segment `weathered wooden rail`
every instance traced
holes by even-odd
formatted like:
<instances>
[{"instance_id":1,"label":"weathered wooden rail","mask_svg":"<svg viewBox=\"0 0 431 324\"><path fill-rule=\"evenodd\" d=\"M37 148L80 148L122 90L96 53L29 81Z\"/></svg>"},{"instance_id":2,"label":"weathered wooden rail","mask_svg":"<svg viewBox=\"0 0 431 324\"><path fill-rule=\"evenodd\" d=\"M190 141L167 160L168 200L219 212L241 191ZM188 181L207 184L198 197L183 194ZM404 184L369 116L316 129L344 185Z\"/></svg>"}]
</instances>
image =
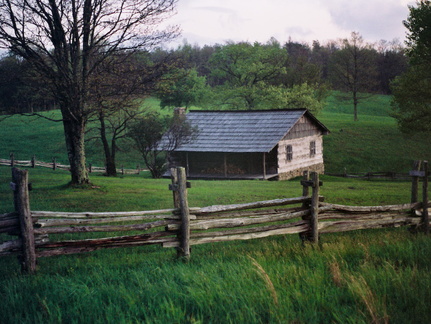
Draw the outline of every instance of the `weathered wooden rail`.
<instances>
[{"instance_id":1,"label":"weathered wooden rail","mask_svg":"<svg viewBox=\"0 0 431 324\"><path fill-rule=\"evenodd\" d=\"M15 206L16 212L0 215L0 232L18 236L17 239L0 243L0 255L19 254L22 261L22 271L35 273L37 258L56 255L86 252L107 248L159 244L166 248L177 247L178 255L186 259L190 257L190 246L216 242L262 238L276 235L299 234L303 239L317 244L320 234L376 228L406 226L415 227L429 233L428 208L431 204L428 200L428 184L427 177L423 177L423 200L418 202L416 177L421 177L422 173L418 173L413 177L412 194L412 203L383 206L348 206L326 203L318 191L322 184L317 173L304 173L304 178L301 182L303 188L302 197L289 198L230 205L222 205L191 209L188 205L188 184L183 167L172 170L172 184L170 188L173 192L174 208L170 209L144 211L96 213L92 212L73 213L69 212L30 211L27 171L12 168L13 179L11 186L14 191ZM105 237L87 238L91 233L104 233ZM428 174L427 163L424 163L424 174ZM128 235L119 235L124 232Z\"/></svg>"},{"instance_id":2,"label":"weathered wooden rail","mask_svg":"<svg viewBox=\"0 0 431 324\"><path fill-rule=\"evenodd\" d=\"M9 159L0 159L0 165L15 167L32 167L30 168L40 167L49 168L55 170L64 170L68 171L71 166L63 164L57 162L57 161L54 157L51 162L46 162L37 160L35 155L32 156L31 160L17 160L12 152ZM136 169L127 169L122 166L121 168L117 168L117 174L140 174L141 171L146 171L139 165L137 165ZM100 167L89 164L88 167L88 171L91 173L102 173L106 172L106 167Z\"/></svg>"}]
</instances>

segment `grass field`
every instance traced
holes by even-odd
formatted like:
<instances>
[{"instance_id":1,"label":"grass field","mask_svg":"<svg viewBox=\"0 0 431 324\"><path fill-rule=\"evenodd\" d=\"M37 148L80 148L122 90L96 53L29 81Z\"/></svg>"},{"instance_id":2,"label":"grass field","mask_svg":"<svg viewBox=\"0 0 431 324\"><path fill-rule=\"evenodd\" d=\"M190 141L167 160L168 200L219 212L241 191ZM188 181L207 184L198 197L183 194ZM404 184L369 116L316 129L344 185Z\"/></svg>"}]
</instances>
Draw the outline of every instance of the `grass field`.
<instances>
[{"instance_id":1,"label":"grass field","mask_svg":"<svg viewBox=\"0 0 431 324\"><path fill-rule=\"evenodd\" d=\"M20 275L18 262L15 256L0 258L0 323L263 323L431 323L431 239L423 234L412 234L405 228L393 229L371 230L322 235L320 246L302 245L296 234L248 241L207 244L193 247L191 261L187 264L177 260L175 251L157 246L103 250L86 254L38 259L38 273L33 276ZM397 131L395 122L389 117L371 113L376 106L365 115L359 114L360 122L354 123L350 114L329 110L318 116L332 132L325 140L325 156L328 170L368 171L366 167L387 171L386 167L400 168L407 172L413 158L429 158L430 150L426 139L406 139ZM31 209L69 211L118 211L172 208L172 196L166 179L151 179L148 174L121 176L111 179L100 175L92 175L93 186L82 190L68 186L69 176L67 172L37 168L30 170L30 180L34 189L31 193ZM188 199L191 207L301 196L302 189L298 178L290 181L192 181ZM410 199L410 183L402 181L369 181L322 176L323 185L321 192L328 202L352 205L374 205L408 203ZM11 143L2 142L0 156L8 155L11 147L20 148L19 155L31 155L29 148L43 150L47 160L56 149L62 155L60 137L57 145L53 139L58 130L46 128L48 124L41 120L22 125L17 118L9 118L0 130L0 138L15 138ZM9 187L10 167L0 167L0 214L13 210L12 193ZM9 238L0 235L0 242Z\"/></svg>"},{"instance_id":2,"label":"grass field","mask_svg":"<svg viewBox=\"0 0 431 324\"><path fill-rule=\"evenodd\" d=\"M332 132L324 138L324 156L327 173L360 172L380 172L386 171L407 173L410 169L414 159L431 160L431 141L422 135L408 137L399 132L395 120L388 115L390 110L390 96L375 96L370 98L359 107L359 122L353 122L352 108L347 104L331 96L324 111L318 117ZM8 158L10 153L14 151L16 159L29 160L35 153L39 160L50 162L54 156L60 163L68 164L67 155L65 149L61 123L51 122L41 118L14 116L1 122L0 135L2 142L0 149L0 158ZM121 149L118 153L117 166L123 165L129 168L135 168L137 164L143 165L142 158L127 145L120 145ZM87 143L87 162L99 166L104 166L103 156L100 143L94 141ZM145 105L151 109L157 109L158 101L150 98ZM48 112L49 117L59 117L59 112ZM162 112L167 114L169 109Z\"/></svg>"},{"instance_id":3,"label":"grass field","mask_svg":"<svg viewBox=\"0 0 431 324\"><path fill-rule=\"evenodd\" d=\"M21 276L16 257L2 257L0 269L1 323L328 323L377 323L389 321L395 323L430 323L429 305L431 301L430 238L420 234L411 234L404 228L323 235L319 247L302 246L297 235L282 236L250 241L208 244L193 247L191 263L185 264L175 259L175 250L157 246L115 249L82 254L38 259L38 274L32 276ZM42 169L30 170L30 180L35 188L31 193L31 206L33 210L101 211L170 208L172 204L172 195L168 188L169 181L164 179L151 179L147 176L131 176L108 178L99 175L94 177L95 188L78 189L67 186L68 176L67 172ZM255 181L192 181L189 197L191 206L232 203L297 196L302 192L299 180L279 182ZM366 181L323 176L322 193L329 202L362 205L409 202L410 182ZM10 168L0 166L0 212L11 211L11 192L7 185L10 180Z\"/></svg>"}]
</instances>

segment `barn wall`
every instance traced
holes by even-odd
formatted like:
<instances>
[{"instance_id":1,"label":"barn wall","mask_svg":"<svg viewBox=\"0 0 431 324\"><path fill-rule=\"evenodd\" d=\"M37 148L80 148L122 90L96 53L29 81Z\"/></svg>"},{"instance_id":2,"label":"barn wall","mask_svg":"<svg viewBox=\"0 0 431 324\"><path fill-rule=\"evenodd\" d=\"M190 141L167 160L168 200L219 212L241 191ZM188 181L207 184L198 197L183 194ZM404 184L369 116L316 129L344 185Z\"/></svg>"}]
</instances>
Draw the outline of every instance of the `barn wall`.
<instances>
[{"instance_id":1,"label":"barn wall","mask_svg":"<svg viewBox=\"0 0 431 324\"><path fill-rule=\"evenodd\" d=\"M302 172L307 170L311 171L315 171L320 173L324 173L323 152L323 136L319 134L317 135L307 136L302 138L286 139L279 142L278 151L278 171L280 180L284 180L302 175ZM316 152L314 156L310 156L310 142L314 141L316 145ZM292 160L288 161L287 156L287 146L292 145Z\"/></svg>"}]
</instances>

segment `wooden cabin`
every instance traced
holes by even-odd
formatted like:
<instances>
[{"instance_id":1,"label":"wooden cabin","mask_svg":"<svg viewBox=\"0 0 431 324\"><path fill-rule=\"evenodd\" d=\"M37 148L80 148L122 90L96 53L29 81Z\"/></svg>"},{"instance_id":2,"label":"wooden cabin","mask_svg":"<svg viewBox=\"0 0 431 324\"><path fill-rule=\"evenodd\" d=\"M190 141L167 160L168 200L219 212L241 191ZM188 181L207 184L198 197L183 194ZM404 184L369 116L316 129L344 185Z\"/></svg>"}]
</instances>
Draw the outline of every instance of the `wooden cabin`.
<instances>
[{"instance_id":1,"label":"wooden cabin","mask_svg":"<svg viewBox=\"0 0 431 324\"><path fill-rule=\"evenodd\" d=\"M329 130L306 109L286 109L282 110L234 111L191 111L186 114L186 119L198 132L190 142L181 145L171 154L170 167L185 166L188 178L264 179L272 179L285 180L301 175L306 170L324 173L323 148L323 135L328 134Z\"/></svg>"}]
</instances>

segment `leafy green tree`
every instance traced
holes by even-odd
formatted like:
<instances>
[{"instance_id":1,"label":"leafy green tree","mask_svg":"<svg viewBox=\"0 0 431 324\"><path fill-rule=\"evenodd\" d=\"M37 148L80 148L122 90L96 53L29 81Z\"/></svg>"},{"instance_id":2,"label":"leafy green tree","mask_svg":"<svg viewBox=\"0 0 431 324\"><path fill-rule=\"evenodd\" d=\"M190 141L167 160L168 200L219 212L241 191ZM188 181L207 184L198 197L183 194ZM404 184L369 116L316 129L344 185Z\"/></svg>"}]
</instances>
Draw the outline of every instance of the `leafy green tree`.
<instances>
[{"instance_id":1,"label":"leafy green tree","mask_svg":"<svg viewBox=\"0 0 431 324\"><path fill-rule=\"evenodd\" d=\"M409 6L410 12L408 18L404 23L409 32L407 38L407 53L410 59L410 69L400 76L396 78L392 84L393 100L392 104L394 117L397 119L401 130L406 133L419 132L431 133L431 1L418 1L415 6Z\"/></svg>"},{"instance_id":2,"label":"leafy green tree","mask_svg":"<svg viewBox=\"0 0 431 324\"><path fill-rule=\"evenodd\" d=\"M308 85L307 82L299 85L295 85L291 88L287 88L280 86L271 87L268 93L266 107L271 109L284 108L306 108L314 114L316 115L323 110L328 91L324 91L324 87L316 87Z\"/></svg>"},{"instance_id":3,"label":"leafy green tree","mask_svg":"<svg viewBox=\"0 0 431 324\"><path fill-rule=\"evenodd\" d=\"M150 171L153 178L160 178L166 170L169 154L180 145L191 140L197 131L186 121L184 114L176 114L172 117L163 117L158 113L154 112L150 112L136 119L129 129L128 136L133 140L135 149L140 152L145 164Z\"/></svg>"},{"instance_id":4,"label":"leafy green tree","mask_svg":"<svg viewBox=\"0 0 431 324\"><path fill-rule=\"evenodd\" d=\"M406 21L402 21L404 25L408 30L406 46L407 44L407 54L411 59L413 64L419 64L426 63L431 64L431 1L425 0L417 1L416 6L409 6L409 15Z\"/></svg>"},{"instance_id":5,"label":"leafy green tree","mask_svg":"<svg viewBox=\"0 0 431 324\"><path fill-rule=\"evenodd\" d=\"M273 81L286 71L285 67L287 62L287 52L281 48L278 43L273 42L265 45L245 43L231 43L217 49L210 59L210 65L212 69L212 76L217 79L220 85L215 88L219 104L227 106L234 109L247 109L249 110L257 108L261 105L268 93L269 87Z\"/></svg>"},{"instance_id":6,"label":"leafy green tree","mask_svg":"<svg viewBox=\"0 0 431 324\"><path fill-rule=\"evenodd\" d=\"M431 132L431 67L427 64L415 64L407 72L396 78L392 84L393 99L392 103L393 115L397 120L401 131L405 133L426 132Z\"/></svg>"},{"instance_id":7,"label":"leafy green tree","mask_svg":"<svg viewBox=\"0 0 431 324\"><path fill-rule=\"evenodd\" d=\"M188 108L192 105L195 105L203 102L209 94L209 88L206 83L206 77L198 76L198 73L196 69L176 69L167 76L164 81L162 81L157 92L157 96L160 100L160 105L162 108L169 107L183 107Z\"/></svg>"}]
</instances>

